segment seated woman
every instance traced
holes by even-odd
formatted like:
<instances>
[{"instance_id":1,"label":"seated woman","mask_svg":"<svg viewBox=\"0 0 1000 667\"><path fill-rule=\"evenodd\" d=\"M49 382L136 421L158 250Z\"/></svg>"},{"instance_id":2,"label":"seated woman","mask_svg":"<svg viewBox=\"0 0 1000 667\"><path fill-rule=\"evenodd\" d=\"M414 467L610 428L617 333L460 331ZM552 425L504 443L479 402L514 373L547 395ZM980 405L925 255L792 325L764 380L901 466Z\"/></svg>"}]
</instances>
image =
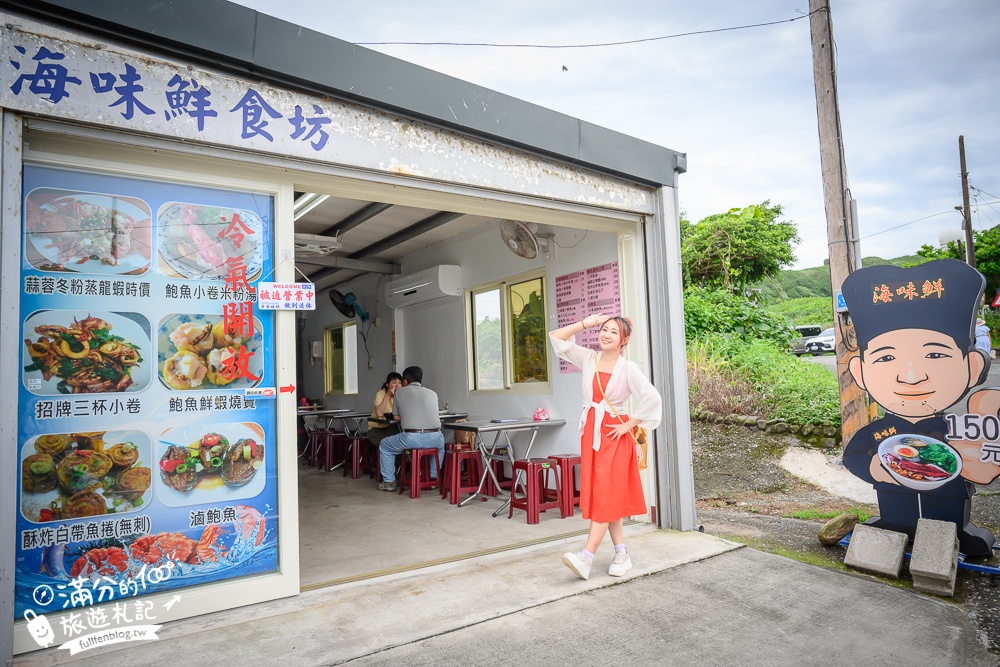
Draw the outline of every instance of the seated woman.
<instances>
[{"instance_id":1,"label":"seated woman","mask_svg":"<svg viewBox=\"0 0 1000 667\"><path fill-rule=\"evenodd\" d=\"M402 386L402 376L395 372L390 372L380 390L375 396L371 417L378 419L386 419L392 414L395 391ZM398 422L388 423L380 421L368 421L368 438L376 447L386 437L400 432Z\"/></svg>"}]
</instances>

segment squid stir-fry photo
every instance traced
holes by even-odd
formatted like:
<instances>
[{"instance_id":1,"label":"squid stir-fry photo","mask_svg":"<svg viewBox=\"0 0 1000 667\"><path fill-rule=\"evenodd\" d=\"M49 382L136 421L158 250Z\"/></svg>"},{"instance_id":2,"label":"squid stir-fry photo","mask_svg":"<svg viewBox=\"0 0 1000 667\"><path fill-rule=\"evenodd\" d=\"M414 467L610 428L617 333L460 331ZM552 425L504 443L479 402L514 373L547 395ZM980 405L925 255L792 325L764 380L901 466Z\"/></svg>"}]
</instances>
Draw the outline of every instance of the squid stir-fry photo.
<instances>
[{"instance_id":1,"label":"squid stir-fry photo","mask_svg":"<svg viewBox=\"0 0 1000 667\"><path fill-rule=\"evenodd\" d=\"M122 392L132 385L131 370L143 361L138 347L111 333L112 326L104 320L89 316L79 321L74 318L72 326L42 325L33 329L41 336L35 341L24 339L33 363L24 367L27 372L40 371L46 382L53 377L61 378L56 387L60 393L68 394L110 392Z\"/></svg>"}]
</instances>

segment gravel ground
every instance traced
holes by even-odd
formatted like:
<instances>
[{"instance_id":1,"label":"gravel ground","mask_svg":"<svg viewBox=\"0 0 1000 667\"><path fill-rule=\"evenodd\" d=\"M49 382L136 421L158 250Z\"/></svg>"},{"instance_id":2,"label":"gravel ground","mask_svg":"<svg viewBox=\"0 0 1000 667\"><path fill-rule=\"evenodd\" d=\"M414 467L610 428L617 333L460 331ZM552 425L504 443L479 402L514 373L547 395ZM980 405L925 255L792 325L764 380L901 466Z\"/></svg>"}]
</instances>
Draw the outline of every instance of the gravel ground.
<instances>
[{"instance_id":1,"label":"gravel ground","mask_svg":"<svg viewBox=\"0 0 1000 667\"><path fill-rule=\"evenodd\" d=\"M829 493L797 478L778 464L786 448L800 445L793 436L777 436L733 425L708 425L694 421L692 428L695 485L699 520L706 532L744 543L755 548L857 576L868 577L901 587L912 588L906 564L899 580L886 579L848 569L843 564L844 548L819 544L817 534L825 519L806 520L787 516L805 511L837 512L855 509L877 515L877 507L853 502ZM941 599L959 605L979 630L981 641L990 651L1000 655L1000 586L994 586L989 576L959 569L955 597ZM1000 480L979 489L973 501L973 522L1000 535ZM1000 559L994 558L969 561L1000 567Z\"/></svg>"}]
</instances>

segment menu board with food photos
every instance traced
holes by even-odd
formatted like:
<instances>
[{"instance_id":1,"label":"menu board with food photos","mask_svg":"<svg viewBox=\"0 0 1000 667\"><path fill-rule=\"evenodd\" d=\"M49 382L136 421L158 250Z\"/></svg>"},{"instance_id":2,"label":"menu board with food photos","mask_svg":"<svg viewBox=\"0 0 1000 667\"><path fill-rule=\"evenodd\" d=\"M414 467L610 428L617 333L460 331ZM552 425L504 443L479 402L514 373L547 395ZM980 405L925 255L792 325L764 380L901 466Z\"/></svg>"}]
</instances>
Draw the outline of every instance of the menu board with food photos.
<instances>
[{"instance_id":1,"label":"menu board with food photos","mask_svg":"<svg viewBox=\"0 0 1000 667\"><path fill-rule=\"evenodd\" d=\"M27 164L24 168L21 291L21 381L18 390L18 496L16 578L16 616L61 611L78 606L273 571L278 569L275 402L247 394L247 388L275 385L273 312L256 309L256 282L272 273L273 195Z\"/></svg>"},{"instance_id":2,"label":"menu board with food photos","mask_svg":"<svg viewBox=\"0 0 1000 667\"><path fill-rule=\"evenodd\" d=\"M613 317L621 314L619 271L618 262L612 262L556 277L555 281L557 322L559 327L579 322L591 314L600 313ZM590 328L575 335L576 343L582 346L596 349L598 345L597 340L598 328ZM577 367L564 360L560 360L560 372L580 372Z\"/></svg>"}]
</instances>

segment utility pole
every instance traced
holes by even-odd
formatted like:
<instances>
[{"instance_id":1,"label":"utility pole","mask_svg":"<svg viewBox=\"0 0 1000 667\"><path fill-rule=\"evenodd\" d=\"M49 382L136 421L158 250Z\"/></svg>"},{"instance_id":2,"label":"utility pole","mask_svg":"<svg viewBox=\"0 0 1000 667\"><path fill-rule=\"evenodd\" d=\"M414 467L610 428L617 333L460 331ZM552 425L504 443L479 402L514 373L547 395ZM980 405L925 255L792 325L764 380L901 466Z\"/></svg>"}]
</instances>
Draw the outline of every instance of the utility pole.
<instances>
[{"instance_id":1,"label":"utility pole","mask_svg":"<svg viewBox=\"0 0 1000 667\"><path fill-rule=\"evenodd\" d=\"M966 164L964 140L964 136L960 135L958 139L959 145L960 162L963 197L963 228L965 232L966 240L966 262L975 269L976 263L974 252L969 193L968 182L968 175Z\"/></svg>"},{"instance_id":2,"label":"utility pole","mask_svg":"<svg viewBox=\"0 0 1000 667\"><path fill-rule=\"evenodd\" d=\"M853 227L840 122L831 16L828 0L809 0L810 24L822 176L830 262L831 282L835 294L840 290L845 279L857 265L858 258L850 256L854 239L849 236ZM848 368L850 358L858 354L853 328L846 313L836 313L835 336L841 406L842 436L845 443L869 420L865 393L854 382Z\"/></svg>"}]
</instances>

